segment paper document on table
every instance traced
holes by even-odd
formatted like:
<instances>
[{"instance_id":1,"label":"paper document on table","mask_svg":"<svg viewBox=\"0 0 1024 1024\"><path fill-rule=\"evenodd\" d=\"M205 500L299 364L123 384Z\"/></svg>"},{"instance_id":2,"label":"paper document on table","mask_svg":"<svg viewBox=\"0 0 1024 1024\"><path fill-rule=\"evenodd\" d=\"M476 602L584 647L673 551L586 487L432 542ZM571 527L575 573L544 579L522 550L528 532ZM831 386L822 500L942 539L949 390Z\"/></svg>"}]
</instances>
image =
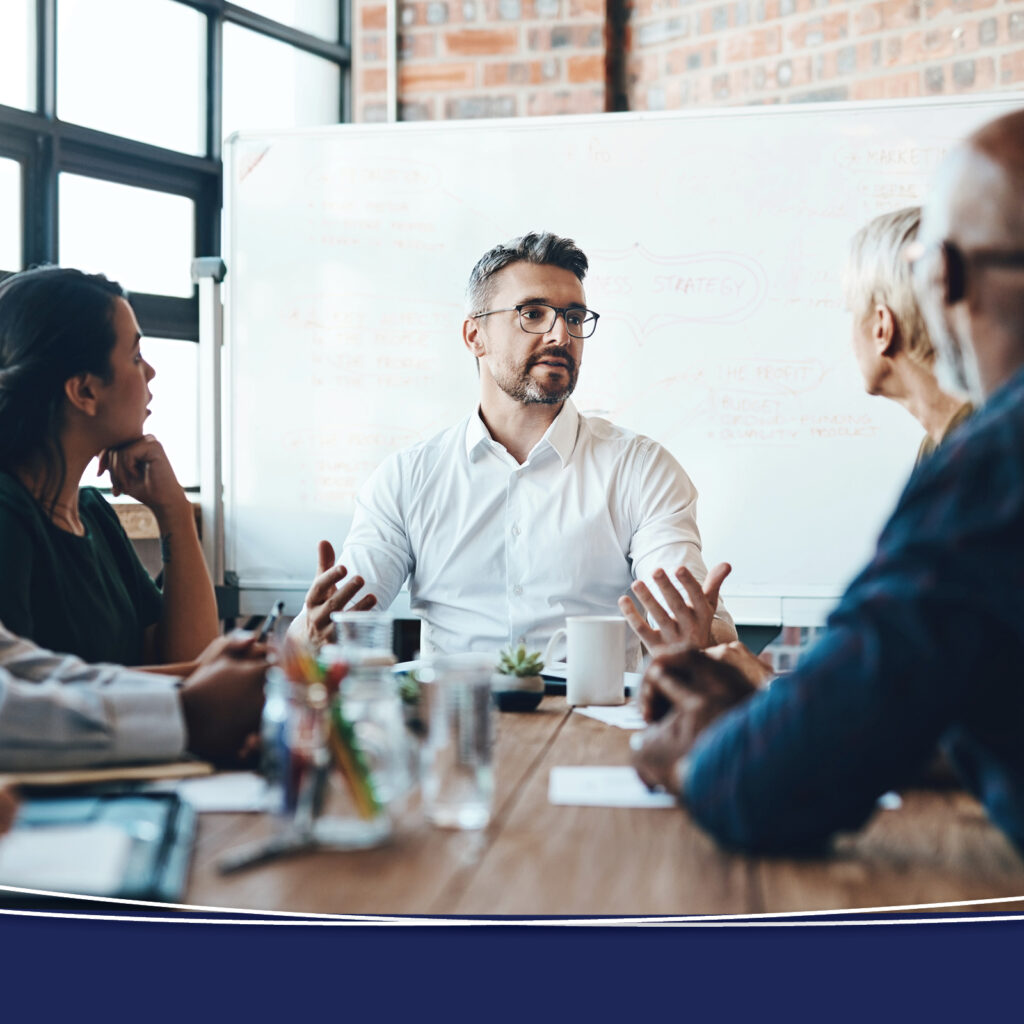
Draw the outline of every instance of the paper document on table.
<instances>
[{"instance_id":1,"label":"paper document on table","mask_svg":"<svg viewBox=\"0 0 1024 1024\"><path fill-rule=\"evenodd\" d=\"M145 788L149 791L174 791L198 813L211 812L229 813L234 812L261 812L268 809L268 793L265 779L254 772L223 772L204 778L191 779L171 784L157 783Z\"/></svg>"},{"instance_id":2,"label":"paper document on table","mask_svg":"<svg viewBox=\"0 0 1024 1024\"><path fill-rule=\"evenodd\" d=\"M630 766L563 766L551 768L549 778L549 800L551 804L651 808L664 808L676 806L675 798L670 794L661 792L651 793Z\"/></svg>"},{"instance_id":3,"label":"paper document on table","mask_svg":"<svg viewBox=\"0 0 1024 1024\"><path fill-rule=\"evenodd\" d=\"M574 708L575 712L621 729L632 730L642 729L646 725L638 708L633 702L617 706L600 706L594 705Z\"/></svg>"},{"instance_id":4,"label":"paper document on table","mask_svg":"<svg viewBox=\"0 0 1024 1024\"><path fill-rule=\"evenodd\" d=\"M0 885L22 888L90 895L105 895L117 891L123 879L133 839L124 829L105 824L75 826L52 826L17 828L0 840Z\"/></svg>"}]
</instances>

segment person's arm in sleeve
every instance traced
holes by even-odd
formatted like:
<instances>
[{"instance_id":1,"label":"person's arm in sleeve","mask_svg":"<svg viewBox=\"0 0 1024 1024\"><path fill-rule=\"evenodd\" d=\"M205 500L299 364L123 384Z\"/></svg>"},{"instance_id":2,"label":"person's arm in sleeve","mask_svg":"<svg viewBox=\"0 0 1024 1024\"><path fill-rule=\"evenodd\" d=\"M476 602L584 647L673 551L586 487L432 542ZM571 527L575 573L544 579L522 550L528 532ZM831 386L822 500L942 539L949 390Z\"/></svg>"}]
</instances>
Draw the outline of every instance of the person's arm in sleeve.
<instances>
[{"instance_id":1,"label":"person's arm in sleeve","mask_svg":"<svg viewBox=\"0 0 1024 1024\"><path fill-rule=\"evenodd\" d=\"M109 678L106 684L22 681L0 666L0 770L11 771L81 767L117 763L173 761L182 758L186 747L186 733L177 680L124 672L120 678ZM113 666L103 666L114 675Z\"/></svg>"},{"instance_id":2,"label":"person's arm in sleeve","mask_svg":"<svg viewBox=\"0 0 1024 1024\"><path fill-rule=\"evenodd\" d=\"M236 633L215 643L185 680L150 674L108 664L90 665L70 655L55 654L15 636L0 625L0 770L32 770L120 763L171 761L189 753L219 765L235 766L251 759L263 704L263 684L266 666L264 649L253 634Z\"/></svg>"},{"instance_id":3,"label":"person's arm in sleeve","mask_svg":"<svg viewBox=\"0 0 1024 1024\"><path fill-rule=\"evenodd\" d=\"M332 634L330 616L333 611L350 610L367 610L375 606L386 609L391 605L414 566L414 558L404 524L403 507L403 474L400 459L396 454L384 461L365 483L357 498L352 524L340 557L335 565L333 546L327 541L320 541L318 574L306 596L302 610L289 627L289 633L296 637L303 637L315 645L326 642Z\"/></svg>"},{"instance_id":4,"label":"person's arm in sleeve","mask_svg":"<svg viewBox=\"0 0 1024 1024\"><path fill-rule=\"evenodd\" d=\"M629 555L635 580L656 594L664 594L665 580L659 580L655 573L661 569L669 578L676 577L675 569L684 567L700 587L709 575L702 556L700 534L696 520L697 490L682 466L664 447L649 441L639 456L640 464L636 486L631 489L635 527L631 541ZM732 618L718 596L714 586L715 607L708 610L712 613L709 641L712 645L736 640L737 635Z\"/></svg>"},{"instance_id":5,"label":"person's arm in sleeve","mask_svg":"<svg viewBox=\"0 0 1024 1024\"><path fill-rule=\"evenodd\" d=\"M681 776L682 800L696 820L723 844L766 853L819 847L837 831L857 829L868 819L881 793L906 784L933 752L939 738L970 700L983 700L984 681L978 677L986 631L968 625L978 619L968 605L950 604L939 617L924 594L917 608L900 607L899 587L891 597L880 592L842 618L791 674L777 678L771 686L713 722L694 742ZM942 641L967 626L969 632L955 646Z\"/></svg>"}]
</instances>

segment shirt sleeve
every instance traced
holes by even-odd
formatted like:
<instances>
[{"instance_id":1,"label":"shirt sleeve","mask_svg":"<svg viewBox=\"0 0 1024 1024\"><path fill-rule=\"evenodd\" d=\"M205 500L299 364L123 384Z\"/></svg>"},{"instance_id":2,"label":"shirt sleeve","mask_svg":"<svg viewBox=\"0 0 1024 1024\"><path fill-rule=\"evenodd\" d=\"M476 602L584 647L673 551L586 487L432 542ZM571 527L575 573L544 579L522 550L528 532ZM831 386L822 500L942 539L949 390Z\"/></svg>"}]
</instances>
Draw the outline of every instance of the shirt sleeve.
<instances>
[{"instance_id":1,"label":"shirt sleeve","mask_svg":"<svg viewBox=\"0 0 1024 1024\"><path fill-rule=\"evenodd\" d=\"M655 594L660 593L652 581L654 570L663 568L670 573L680 565L685 565L702 584L708 574L702 555L700 534L696 519L697 489L683 468L667 449L649 439L642 453L638 482L631 490L635 503L633 511L635 526L630 544L629 555L634 578L646 582ZM733 620L720 599L715 618L732 626Z\"/></svg>"},{"instance_id":2,"label":"shirt sleeve","mask_svg":"<svg viewBox=\"0 0 1024 1024\"><path fill-rule=\"evenodd\" d=\"M992 490L966 477L963 466L955 466L942 478L920 470L880 540L877 554L848 590L822 638L793 671L711 725L692 748L683 785L684 801L697 821L723 843L764 853L820 847L834 832L859 828L869 818L881 793L908 784L952 725L1007 713L1007 699L1000 694L1009 670L1020 675L1007 652L1019 651L1013 601L1001 600L1008 592L991 578L998 569L987 547L994 535L980 524L978 508L972 514L949 507L951 493L986 495ZM1004 577L1010 584L1020 552L1020 517L984 499L991 529L1006 530Z\"/></svg>"},{"instance_id":3,"label":"shirt sleeve","mask_svg":"<svg viewBox=\"0 0 1024 1024\"><path fill-rule=\"evenodd\" d=\"M179 696L179 679L136 672L113 665L89 665L72 656L51 653L11 634L0 624L0 770L9 771L82 767L115 763L168 761L180 758L185 753L186 731Z\"/></svg>"},{"instance_id":4,"label":"shirt sleeve","mask_svg":"<svg viewBox=\"0 0 1024 1024\"><path fill-rule=\"evenodd\" d=\"M339 560L347 568L349 576L359 574L367 582L363 593L374 593L382 610L388 608L414 568L415 562L406 528L403 510L405 504L403 464L396 454L385 460L372 474L357 496L353 521Z\"/></svg>"}]
</instances>

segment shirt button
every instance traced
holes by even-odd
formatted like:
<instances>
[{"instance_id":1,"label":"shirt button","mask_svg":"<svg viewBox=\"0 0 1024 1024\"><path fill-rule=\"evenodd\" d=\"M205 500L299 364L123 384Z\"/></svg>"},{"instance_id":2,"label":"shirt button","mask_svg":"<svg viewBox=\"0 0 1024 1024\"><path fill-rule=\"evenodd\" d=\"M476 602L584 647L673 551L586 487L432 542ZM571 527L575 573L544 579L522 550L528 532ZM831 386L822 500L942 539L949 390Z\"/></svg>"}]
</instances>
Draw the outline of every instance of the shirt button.
<instances>
[{"instance_id":1,"label":"shirt button","mask_svg":"<svg viewBox=\"0 0 1024 1024\"><path fill-rule=\"evenodd\" d=\"M512 525L511 532L513 536L517 537L520 535L521 531L520 527L517 525Z\"/></svg>"},{"instance_id":2,"label":"shirt button","mask_svg":"<svg viewBox=\"0 0 1024 1024\"><path fill-rule=\"evenodd\" d=\"M517 584L512 589L512 591L515 596L521 596L523 592L522 586Z\"/></svg>"}]
</instances>

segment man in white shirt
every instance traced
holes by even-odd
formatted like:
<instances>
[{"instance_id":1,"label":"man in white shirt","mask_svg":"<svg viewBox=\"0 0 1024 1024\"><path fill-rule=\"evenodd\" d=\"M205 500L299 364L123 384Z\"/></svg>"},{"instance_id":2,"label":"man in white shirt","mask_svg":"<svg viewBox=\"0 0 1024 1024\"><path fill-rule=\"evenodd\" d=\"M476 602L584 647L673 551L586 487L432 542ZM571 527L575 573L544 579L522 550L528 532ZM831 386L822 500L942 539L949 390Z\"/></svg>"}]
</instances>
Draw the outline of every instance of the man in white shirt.
<instances>
[{"instance_id":1,"label":"man in white shirt","mask_svg":"<svg viewBox=\"0 0 1024 1024\"><path fill-rule=\"evenodd\" d=\"M729 566L718 566L709 576L703 562L695 514L697 491L675 458L654 441L598 418L581 416L570 400L581 364L585 339L595 331L599 315L588 309L582 283L589 261L573 241L547 233L526 235L492 249L479 260L470 277L462 342L479 363L480 405L466 419L438 435L386 459L359 493L352 526L337 565L329 542L320 544L320 571L291 630L318 644L330 636L330 613L350 605L365 585L366 592L351 608L388 607L408 577L412 612L423 620L422 652L494 651L510 642L541 650L568 615L617 614L617 601L632 587L640 595L649 581L680 599L663 566L673 567L694 608L692 642L698 648L737 637L731 619L716 598ZM639 661L639 644L631 635L627 666Z\"/></svg>"},{"instance_id":2,"label":"man in white shirt","mask_svg":"<svg viewBox=\"0 0 1024 1024\"><path fill-rule=\"evenodd\" d=\"M235 635L214 641L184 679L110 665L90 665L71 655L54 654L8 632L0 622L0 771L75 768L118 763L174 761L190 754L222 765L235 763L254 751L263 701L263 679L267 665L252 635Z\"/></svg>"}]
</instances>

